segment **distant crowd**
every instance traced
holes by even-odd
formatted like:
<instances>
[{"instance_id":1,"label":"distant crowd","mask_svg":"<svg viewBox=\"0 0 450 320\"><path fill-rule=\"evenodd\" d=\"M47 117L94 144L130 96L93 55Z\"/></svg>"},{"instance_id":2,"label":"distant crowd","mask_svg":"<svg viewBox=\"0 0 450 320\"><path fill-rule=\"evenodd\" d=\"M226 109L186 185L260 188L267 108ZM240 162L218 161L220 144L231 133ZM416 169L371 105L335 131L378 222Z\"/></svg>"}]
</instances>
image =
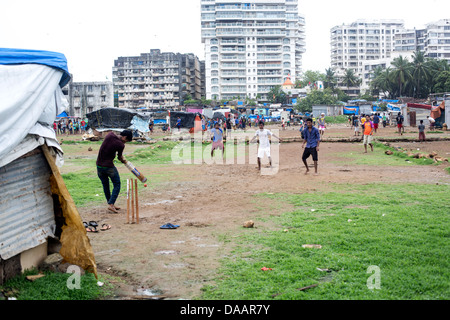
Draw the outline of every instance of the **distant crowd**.
<instances>
[{"instance_id":1,"label":"distant crowd","mask_svg":"<svg viewBox=\"0 0 450 320\"><path fill-rule=\"evenodd\" d=\"M55 133L60 134L65 134L69 135L76 134L83 134L86 132L87 124L87 120L79 119L61 119L63 120L56 121L54 122L53 127Z\"/></svg>"}]
</instances>

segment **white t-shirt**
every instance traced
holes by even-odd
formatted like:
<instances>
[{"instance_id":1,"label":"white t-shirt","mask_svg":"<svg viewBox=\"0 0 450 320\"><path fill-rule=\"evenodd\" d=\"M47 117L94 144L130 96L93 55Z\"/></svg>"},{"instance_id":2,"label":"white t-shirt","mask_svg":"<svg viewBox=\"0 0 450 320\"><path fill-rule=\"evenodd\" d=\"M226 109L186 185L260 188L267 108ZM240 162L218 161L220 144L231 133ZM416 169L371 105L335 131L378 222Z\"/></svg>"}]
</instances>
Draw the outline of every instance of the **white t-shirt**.
<instances>
[{"instance_id":1,"label":"white t-shirt","mask_svg":"<svg viewBox=\"0 0 450 320\"><path fill-rule=\"evenodd\" d=\"M270 130L266 129L260 130L260 129L256 131L255 136L258 136L259 138L259 147L262 148L270 148L269 135L270 135L271 137L272 133Z\"/></svg>"}]
</instances>

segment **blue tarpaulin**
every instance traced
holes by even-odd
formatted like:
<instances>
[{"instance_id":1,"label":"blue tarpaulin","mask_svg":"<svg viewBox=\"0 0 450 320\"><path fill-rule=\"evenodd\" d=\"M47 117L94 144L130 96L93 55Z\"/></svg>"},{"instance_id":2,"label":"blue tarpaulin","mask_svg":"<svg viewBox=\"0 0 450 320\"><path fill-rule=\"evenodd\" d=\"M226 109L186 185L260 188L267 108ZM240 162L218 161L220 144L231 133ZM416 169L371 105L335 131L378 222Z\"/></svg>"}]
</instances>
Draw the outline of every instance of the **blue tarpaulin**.
<instances>
[{"instance_id":1,"label":"blue tarpaulin","mask_svg":"<svg viewBox=\"0 0 450 320\"><path fill-rule=\"evenodd\" d=\"M48 66L62 70L64 73L59 83L60 87L64 87L70 80L71 76L69 72L66 58L63 54L55 52L38 50L17 49L5 48L0 48L0 64L4 65L27 64L39 64Z\"/></svg>"},{"instance_id":2,"label":"blue tarpaulin","mask_svg":"<svg viewBox=\"0 0 450 320\"><path fill-rule=\"evenodd\" d=\"M68 117L68 115L65 111L61 113L62 114L57 115L57 119L58 118Z\"/></svg>"},{"instance_id":3,"label":"blue tarpaulin","mask_svg":"<svg viewBox=\"0 0 450 320\"><path fill-rule=\"evenodd\" d=\"M343 114L346 115L353 114L358 115L359 113L359 106L344 106L343 109Z\"/></svg>"}]
</instances>

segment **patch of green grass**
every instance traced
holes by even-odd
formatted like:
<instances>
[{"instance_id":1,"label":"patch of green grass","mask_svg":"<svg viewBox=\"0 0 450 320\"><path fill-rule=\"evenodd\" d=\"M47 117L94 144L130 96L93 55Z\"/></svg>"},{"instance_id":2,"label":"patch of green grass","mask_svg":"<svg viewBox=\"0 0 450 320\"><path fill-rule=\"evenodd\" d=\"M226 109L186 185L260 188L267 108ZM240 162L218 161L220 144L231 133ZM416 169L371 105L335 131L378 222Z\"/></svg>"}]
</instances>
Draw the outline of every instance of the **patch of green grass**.
<instances>
[{"instance_id":1,"label":"patch of green grass","mask_svg":"<svg viewBox=\"0 0 450 320\"><path fill-rule=\"evenodd\" d=\"M448 174L450 174L450 167L448 167L446 168L445 169Z\"/></svg>"},{"instance_id":2,"label":"patch of green grass","mask_svg":"<svg viewBox=\"0 0 450 320\"><path fill-rule=\"evenodd\" d=\"M73 279L68 277L75 276L71 273L66 273L44 272L45 276L32 282L26 279L26 276L39 274L36 270L31 270L25 272L21 275L15 277L6 282L0 289L7 296L15 297L18 300L94 300L103 298L111 294L112 285L109 284L107 280L100 276L98 281L92 273L87 273L81 276L79 289L72 287L76 284ZM97 281L104 282L104 286L100 287L97 285ZM69 289L70 285L73 289Z\"/></svg>"},{"instance_id":3,"label":"patch of green grass","mask_svg":"<svg viewBox=\"0 0 450 320\"><path fill-rule=\"evenodd\" d=\"M450 226L448 197L450 186L444 185L384 184L368 184L364 185L337 185L335 191L326 194L310 193L298 195L280 194L259 196L261 201L269 197L274 200L289 201L297 207L294 211L285 213L278 217L265 217L275 225L268 230L264 228L248 229L238 240L238 245L232 255L225 259L215 284L203 288L202 299L261 300L280 299L295 300L310 299L314 300L407 299L450 299L449 248ZM368 289L373 273L368 271L371 266L379 267L381 285L380 289ZM322 249L302 248L302 244L320 244ZM303 291L297 289L314 284L319 286ZM270 267L273 271L262 271L261 267ZM318 271L327 268L330 272Z\"/></svg>"},{"instance_id":4,"label":"patch of green grass","mask_svg":"<svg viewBox=\"0 0 450 320\"><path fill-rule=\"evenodd\" d=\"M420 165L436 165L433 159L423 158L418 159L408 156L405 152L398 151L381 143L375 142L373 144L374 148L373 152L370 151L370 147L368 145L368 154L363 153L364 148L361 144L361 152L351 152L339 153L345 158L349 158L353 160L353 164L360 165L390 166L408 166L413 164ZM391 155L386 155L385 152L386 150L390 150L394 153ZM349 160L344 160L347 162Z\"/></svg>"},{"instance_id":5,"label":"patch of green grass","mask_svg":"<svg viewBox=\"0 0 450 320\"><path fill-rule=\"evenodd\" d=\"M161 141L163 142L153 144L146 147L140 148L136 150L131 154L126 156L125 158L133 162L138 164L149 163L167 163L171 161L172 149L180 143L176 141Z\"/></svg>"},{"instance_id":6,"label":"patch of green grass","mask_svg":"<svg viewBox=\"0 0 450 320\"><path fill-rule=\"evenodd\" d=\"M325 122L331 124L337 124L348 123L348 117L344 115L340 115L338 116L326 116L325 118Z\"/></svg>"},{"instance_id":7,"label":"patch of green grass","mask_svg":"<svg viewBox=\"0 0 450 320\"><path fill-rule=\"evenodd\" d=\"M376 148L380 148L383 150L391 150L394 154L390 156L392 156L408 160L415 164L423 165L427 165L436 164L433 159L423 158L419 158L419 159L409 156L405 153L400 151L398 151L391 147L385 145L381 143L374 143L374 147Z\"/></svg>"},{"instance_id":8,"label":"patch of green grass","mask_svg":"<svg viewBox=\"0 0 450 320\"><path fill-rule=\"evenodd\" d=\"M69 192L74 200L76 206L83 206L89 203L99 203L105 201L102 184L97 175L95 167L91 170L85 170L79 171L75 173L70 173L62 174L63 179ZM125 190L124 189L124 183L126 186L126 179L121 179L121 191Z\"/></svg>"},{"instance_id":9,"label":"patch of green grass","mask_svg":"<svg viewBox=\"0 0 450 320\"><path fill-rule=\"evenodd\" d=\"M427 131L426 134L436 134L445 133L443 131Z\"/></svg>"}]
</instances>

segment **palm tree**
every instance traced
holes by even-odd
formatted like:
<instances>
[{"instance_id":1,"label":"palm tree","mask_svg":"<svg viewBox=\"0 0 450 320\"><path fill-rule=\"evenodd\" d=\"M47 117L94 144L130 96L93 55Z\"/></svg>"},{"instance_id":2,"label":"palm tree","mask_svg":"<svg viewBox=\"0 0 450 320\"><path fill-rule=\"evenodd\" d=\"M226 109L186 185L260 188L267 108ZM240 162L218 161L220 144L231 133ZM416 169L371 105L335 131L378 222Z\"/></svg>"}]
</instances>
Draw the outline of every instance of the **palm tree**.
<instances>
[{"instance_id":1,"label":"palm tree","mask_svg":"<svg viewBox=\"0 0 450 320\"><path fill-rule=\"evenodd\" d=\"M427 82L429 91L431 92L436 83L436 79L439 75L440 74L445 71L450 71L450 67L449 63L445 60L440 60L429 58L428 58L426 62L425 62L429 69L430 75L429 79Z\"/></svg>"},{"instance_id":2,"label":"palm tree","mask_svg":"<svg viewBox=\"0 0 450 320\"><path fill-rule=\"evenodd\" d=\"M354 69L346 69L343 79L343 83L346 85L348 90L349 90L350 86L356 86L360 83L360 79L356 76L353 70Z\"/></svg>"},{"instance_id":3,"label":"palm tree","mask_svg":"<svg viewBox=\"0 0 450 320\"><path fill-rule=\"evenodd\" d=\"M412 57L413 59L413 70L412 75L413 81L415 85L415 96L419 96L421 92L421 81L423 80L427 82L430 76L430 68L428 64L426 63L424 53L420 51L415 51Z\"/></svg>"},{"instance_id":4,"label":"palm tree","mask_svg":"<svg viewBox=\"0 0 450 320\"><path fill-rule=\"evenodd\" d=\"M392 72L392 75L396 82L398 86L399 90L399 96L401 96L403 92L403 87L406 83L408 81L412 79L412 66L405 57L404 59L402 55L397 58L395 58L391 64L395 67Z\"/></svg>"},{"instance_id":5,"label":"palm tree","mask_svg":"<svg viewBox=\"0 0 450 320\"><path fill-rule=\"evenodd\" d=\"M392 79L392 69L389 67L383 70L380 66L380 68L376 69L374 73L374 78L372 81L372 87L377 88L384 94L388 93L386 94L391 98L392 98L395 91L395 84Z\"/></svg>"},{"instance_id":6,"label":"palm tree","mask_svg":"<svg viewBox=\"0 0 450 320\"><path fill-rule=\"evenodd\" d=\"M329 68L325 70L325 86L326 88L330 88L333 90L337 80L335 73L335 71L331 68Z\"/></svg>"},{"instance_id":7,"label":"palm tree","mask_svg":"<svg viewBox=\"0 0 450 320\"><path fill-rule=\"evenodd\" d=\"M377 66L376 68L372 70L371 74L371 78L370 87L373 94L379 94L381 87L380 88L379 78L382 73L384 69L380 66Z\"/></svg>"}]
</instances>

